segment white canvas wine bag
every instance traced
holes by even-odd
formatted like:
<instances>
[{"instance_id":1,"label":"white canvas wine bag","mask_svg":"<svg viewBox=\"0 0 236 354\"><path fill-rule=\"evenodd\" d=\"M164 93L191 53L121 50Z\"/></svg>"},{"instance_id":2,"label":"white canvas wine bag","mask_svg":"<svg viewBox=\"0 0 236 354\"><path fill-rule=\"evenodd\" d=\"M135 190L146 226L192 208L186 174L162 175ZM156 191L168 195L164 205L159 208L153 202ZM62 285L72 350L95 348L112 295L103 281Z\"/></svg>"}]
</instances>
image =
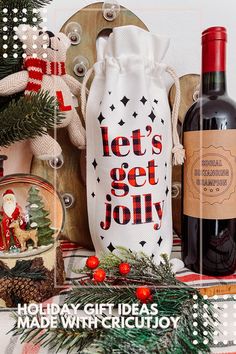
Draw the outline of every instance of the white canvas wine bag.
<instances>
[{"instance_id":1,"label":"white canvas wine bag","mask_svg":"<svg viewBox=\"0 0 236 354\"><path fill-rule=\"evenodd\" d=\"M122 246L135 251L142 251L151 256L158 263L162 252L170 255L172 244L171 176L172 167L172 152L174 152L176 162L182 162L184 157L183 147L179 143L179 139L176 129L179 100L179 83L172 69L162 62L169 44L169 39L152 34L135 26L116 27L107 40L101 39L98 45L98 60L94 67L95 76L90 91L86 111L87 151L87 188L88 210L90 231L97 255L105 251L115 252L116 246ZM163 79L167 70L175 80L177 85L177 92L173 115L173 130L166 88ZM85 89L82 89L82 110L85 111ZM91 70L84 79L84 88L89 78Z\"/></svg>"}]
</instances>

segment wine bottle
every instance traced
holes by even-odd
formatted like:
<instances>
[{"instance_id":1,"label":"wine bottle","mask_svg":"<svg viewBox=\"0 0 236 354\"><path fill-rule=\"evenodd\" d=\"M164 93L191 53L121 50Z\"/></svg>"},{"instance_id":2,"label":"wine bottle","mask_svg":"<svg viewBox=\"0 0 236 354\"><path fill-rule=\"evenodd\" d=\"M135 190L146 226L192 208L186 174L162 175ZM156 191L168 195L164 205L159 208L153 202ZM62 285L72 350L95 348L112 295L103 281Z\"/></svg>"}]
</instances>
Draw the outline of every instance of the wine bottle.
<instances>
[{"instance_id":1,"label":"wine bottle","mask_svg":"<svg viewBox=\"0 0 236 354\"><path fill-rule=\"evenodd\" d=\"M186 158L183 170L183 184L182 253L183 261L188 268L195 272L207 275L220 276L232 274L236 269L236 103L228 97L226 89L226 73L225 75L227 34L225 27L212 27L205 30L202 34L202 64L201 87L198 101L191 106L186 115L183 126L183 140L186 153Z\"/></svg>"}]
</instances>

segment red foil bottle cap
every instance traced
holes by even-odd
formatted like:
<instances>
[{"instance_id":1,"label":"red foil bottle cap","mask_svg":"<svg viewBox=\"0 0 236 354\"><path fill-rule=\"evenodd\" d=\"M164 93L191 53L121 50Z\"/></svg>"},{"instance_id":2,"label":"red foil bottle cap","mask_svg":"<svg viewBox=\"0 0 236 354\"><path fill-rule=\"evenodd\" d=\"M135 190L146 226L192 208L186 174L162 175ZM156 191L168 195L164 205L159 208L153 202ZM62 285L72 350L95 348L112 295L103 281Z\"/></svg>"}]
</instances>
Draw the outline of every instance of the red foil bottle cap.
<instances>
[{"instance_id":1,"label":"red foil bottle cap","mask_svg":"<svg viewBox=\"0 0 236 354\"><path fill-rule=\"evenodd\" d=\"M216 27L211 27L207 29L202 32L202 72L204 73L208 72L225 71L226 57L226 49L227 35L226 28L218 26Z\"/></svg>"},{"instance_id":2,"label":"red foil bottle cap","mask_svg":"<svg viewBox=\"0 0 236 354\"><path fill-rule=\"evenodd\" d=\"M227 42L227 32L225 27L221 27L217 26L218 27L211 27L207 29L202 32L202 44L204 44L207 42L214 40L222 40Z\"/></svg>"}]
</instances>

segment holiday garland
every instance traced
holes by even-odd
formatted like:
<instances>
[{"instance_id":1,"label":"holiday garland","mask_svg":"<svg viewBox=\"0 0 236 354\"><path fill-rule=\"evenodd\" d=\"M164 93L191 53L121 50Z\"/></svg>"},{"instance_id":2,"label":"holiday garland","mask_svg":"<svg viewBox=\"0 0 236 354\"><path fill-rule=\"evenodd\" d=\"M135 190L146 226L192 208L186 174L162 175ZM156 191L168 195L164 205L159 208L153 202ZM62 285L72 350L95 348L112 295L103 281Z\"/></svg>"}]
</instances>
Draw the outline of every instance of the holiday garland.
<instances>
[{"instance_id":1,"label":"holiday garland","mask_svg":"<svg viewBox=\"0 0 236 354\"><path fill-rule=\"evenodd\" d=\"M116 305L124 303L128 304L143 303L148 307L152 304L157 304L158 316L180 316L177 328L171 326L166 329L160 328L118 328L106 329L101 324L101 316L95 316L98 320L98 328L63 328L61 317L58 318L58 328L43 330L36 328L25 329L17 328L17 323L12 330L13 335L20 335L23 342L32 342L48 348L56 352L66 349L68 353L72 352L85 353L118 353L125 354L140 353L144 354L153 353L173 354L196 353L210 353L209 347L213 340L213 309L210 302L202 297L197 290L189 287L177 280L174 275L167 257L163 255L163 260L160 265L156 265L151 258L144 254L135 253L119 247L119 255L106 254L100 260L94 256L88 258L84 271L84 277L79 282L75 282L76 288L70 292L66 300L66 304L80 304L85 305L90 303L99 304L111 303ZM194 309L193 305L197 305L197 316L193 315ZM138 319L142 321L142 315L138 315Z\"/></svg>"},{"instance_id":2,"label":"holiday garland","mask_svg":"<svg viewBox=\"0 0 236 354\"><path fill-rule=\"evenodd\" d=\"M55 99L51 99L47 92L39 92L35 97L25 98L21 93L5 97L0 97L0 119L1 123L0 140L0 146L7 146L17 141L35 137L43 134L49 129L60 123L63 116L58 109L58 105ZM7 76L22 70L23 58L23 54L22 43L15 36L14 28L20 25L26 23L33 26L39 26L41 19L39 9L52 1L50 0L0 0L0 80Z\"/></svg>"}]
</instances>

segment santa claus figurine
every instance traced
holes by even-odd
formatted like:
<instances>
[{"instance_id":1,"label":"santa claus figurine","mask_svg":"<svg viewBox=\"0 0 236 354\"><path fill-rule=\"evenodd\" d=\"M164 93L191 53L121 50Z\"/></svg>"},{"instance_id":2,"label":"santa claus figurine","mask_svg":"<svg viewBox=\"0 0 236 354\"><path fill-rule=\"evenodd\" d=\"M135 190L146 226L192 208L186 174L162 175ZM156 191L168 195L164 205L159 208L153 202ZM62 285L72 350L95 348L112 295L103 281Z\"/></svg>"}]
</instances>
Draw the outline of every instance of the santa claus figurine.
<instances>
[{"instance_id":1,"label":"santa claus figurine","mask_svg":"<svg viewBox=\"0 0 236 354\"><path fill-rule=\"evenodd\" d=\"M20 218L21 212L21 208L18 206L14 192L11 190L6 190L3 195L3 203L1 213L1 217L0 242L0 251L6 251L10 248L12 240L14 241L14 245L16 248L20 248L20 245L18 240L15 236L14 234L14 230L9 228L9 226L13 220L16 220ZM19 225L23 226L24 222L22 220Z\"/></svg>"}]
</instances>

